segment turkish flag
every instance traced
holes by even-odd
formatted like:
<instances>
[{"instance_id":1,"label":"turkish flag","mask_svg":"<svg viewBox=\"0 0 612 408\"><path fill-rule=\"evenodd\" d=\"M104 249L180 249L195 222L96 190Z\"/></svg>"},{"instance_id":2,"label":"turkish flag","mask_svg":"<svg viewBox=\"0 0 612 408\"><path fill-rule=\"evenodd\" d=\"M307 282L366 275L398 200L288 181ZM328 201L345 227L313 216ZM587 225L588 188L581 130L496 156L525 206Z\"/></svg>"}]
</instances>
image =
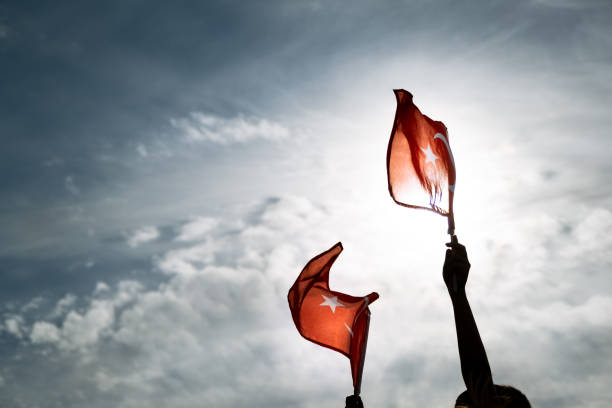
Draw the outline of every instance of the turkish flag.
<instances>
[{"instance_id":1,"label":"turkish flag","mask_svg":"<svg viewBox=\"0 0 612 408\"><path fill-rule=\"evenodd\" d=\"M350 359L353 382L354 387L358 388L365 352L367 338L369 310L368 305L380 296L374 292L364 297L356 297L330 290L328 282L330 268L343 249L342 244L337 242L333 247L310 260L304 268L289 291L288 296L289 305L296 328L304 338L322 346L338 351Z\"/></svg>"},{"instance_id":2,"label":"turkish flag","mask_svg":"<svg viewBox=\"0 0 612 408\"><path fill-rule=\"evenodd\" d=\"M389 191L394 201L403 206L430 210L449 217L449 232L454 229L454 223L452 219L453 205L453 199L456 177L454 159L450 148L447 129L443 122L433 120L422 113L413 102L413 95L404 89L394 90L397 101L397 108L387 152L387 170ZM449 199L444 203L445 194Z\"/></svg>"}]
</instances>

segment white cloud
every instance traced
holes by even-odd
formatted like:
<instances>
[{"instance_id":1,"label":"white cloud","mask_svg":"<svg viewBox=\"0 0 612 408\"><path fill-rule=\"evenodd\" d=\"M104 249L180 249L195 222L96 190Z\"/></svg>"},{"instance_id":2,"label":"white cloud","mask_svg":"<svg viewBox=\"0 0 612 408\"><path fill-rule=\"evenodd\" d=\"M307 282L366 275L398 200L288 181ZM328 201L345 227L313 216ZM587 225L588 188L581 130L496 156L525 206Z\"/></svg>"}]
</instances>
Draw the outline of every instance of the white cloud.
<instances>
[{"instance_id":1,"label":"white cloud","mask_svg":"<svg viewBox=\"0 0 612 408\"><path fill-rule=\"evenodd\" d=\"M12 315L6 318L4 322L4 326L6 331L7 331L11 334L20 339L23 337L23 326L24 322L22 317L18 315Z\"/></svg>"},{"instance_id":2,"label":"white cloud","mask_svg":"<svg viewBox=\"0 0 612 408\"><path fill-rule=\"evenodd\" d=\"M143 157L147 157L148 155L148 151L145 145L141 144L140 143L137 147L137 151L140 156Z\"/></svg>"},{"instance_id":3,"label":"white cloud","mask_svg":"<svg viewBox=\"0 0 612 408\"><path fill-rule=\"evenodd\" d=\"M64 349L82 349L97 342L104 333L109 330L114 321L114 309L111 302L99 300L94 300L87 311L83 315L75 311L70 311L67 315L61 327L61 337L59 340L60 347Z\"/></svg>"},{"instance_id":4,"label":"white cloud","mask_svg":"<svg viewBox=\"0 0 612 408\"><path fill-rule=\"evenodd\" d=\"M166 273L167 280L149 290L135 281L121 281L114 289L100 282L83 310L76 309L76 302L66 301L72 308L59 323L35 321L29 336L32 344L53 346L80 359L74 375L86 378L104 398L118 398L117 407L144 407L154 402L165 406L189 406L196 404L219 407L255 406L337 406L351 389L348 361L343 356L304 341L293 326L286 301L286 292L307 260L342 238L346 248L331 273L332 288L357 296L376 289L382 297L374 306L363 390L367 405L401 406L407 398L419 405L448 405L462 389L451 307L440 274L444 250L443 220L391 206L384 215L375 200L348 207L341 201L318 205L299 197L272 198L255 206L237 222L235 215L216 219L215 227L165 252L154 259L156 268ZM486 246L487 232L474 245L467 234L465 239L473 266L468 291L497 381L518 386L539 406L551 406L550 394L570 397L573 392L612 398L604 386L612 369L612 351L592 352L590 344L612 336L612 326L605 312L612 306L612 295L602 286L576 293L577 267L566 263L569 250L573 259L607 250L607 210L583 209L570 222L554 215L527 214L505 229L505 234ZM607 255L601 255L583 272L593 277L606 275ZM569 236L558 236L567 221L573 225ZM581 239L589 230L599 239ZM581 378L587 370L592 370L591 380ZM398 224L412 226L410 235Z\"/></svg>"},{"instance_id":5,"label":"white cloud","mask_svg":"<svg viewBox=\"0 0 612 408\"><path fill-rule=\"evenodd\" d=\"M224 118L208 114L196 112L192 112L188 118L170 119L172 126L179 130L186 139L191 142L206 141L225 145L235 143L243 143L258 139L267 140L279 140L287 137L289 133L288 129L280 124L265 119L253 117L237 116L233 118Z\"/></svg>"},{"instance_id":6,"label":"white cloud","mask_svg":"<svg viewBox=\"0 0 612 408\"><path fill-rule=\"evenodd\" d=\"M202 238L216 227L218 223L216 219L209 217L195 217L181 227L180 232L176 239L178 241L192 241L196 239Z\"/></svg>"},{"instance_id":7,"label":"white cloud","mask_svg":"<svg viewBox=\"0 0 612 408\"><path fill-rule=\"evenodd\" d=\"M50 343L56 344L61 350L79 350L84 351L87 347L95 345L108 330L114 321L114 309L112 303L106 301L94 300L87 311L83 314L77 312L72 309L66 316L60 328L50 323L43 321L34 322L30 336L31 341L35 344Z\"/></svg>"},{"instance_id":8,"label":"white cloud","mask_svg":"<svg viewBox=\"0 0 612 408\"><path fill-rule=\"evenodd\" d=\"M21 308L21 312L24 313L28 312L28 311L37 309L40 307L44 300L44 298L40 296L38 296L33 299Z\"/></svg>"},{"instance_id":9,"label":"white cloud","mask_svg":"<svg viewBox=\"0 0 612 408\"><path fill-rule=\"evenodd\" d=\"M137 247L142 244L150 242L158 238L160 234L158 230L155 226L144 226L132 232L127 238L127 242L129 246L133 248Z\"/></svg>"},{"instance_id":10,"label":"white cloud","mask_svg":"<svg viewBox=\"0 0 612 408\"><path fill-rule=\"evenodd\" d=\"M63 316L67 310L73 306L77 299L76 295L71 294L67 294L58 301L52 313L52 316Z\"/></svg>"},{"instance_id":11,"label":"white cloud","mask_svg":"<svg viewBox=\"0 0 612 408\"><path fill-rule=\"evenodd\" d=\"M99 294L103 292L106 292L110 290L110 287L104 282L97 282L94 292L94 294Z\"/></svg>"},{"instance_id":12,"label":"white cloud","mask_svg":"<svg viewBox=\"0 0 612 408\"><path fill-rule=\"evenodd\" d=\"M45 343L58 343L60 339L60 332L58 328L54 325L50 323L44 321L34 322L30 335L31 340L34 344Z\"/></svg>"},{"instance_id":13,"label":"white cloud","mask_svg":"<svg viewBox=\"0 0 612 408\"><path fill-rule=\"evenodd\" d=\"M301 268L305 251L298 242L277 245L279 239L310 228L322 220L322 210L302 198L272 199L254 209L252 219L243 223L245 228L236 232L234 220L223 222L208 234L204 241L167 252L157 260L157 266L169 275L169 280L153 290L146 291L136 282L122 281L116 289L95 290L89 304L83 311L71 310L58 325L43 321L34 322L29 339L36 345L55 345L59 350L82 355L81 367L96 366L96 373L90 379L101 393L119 393L124 403L117 406L131 406L134 397L145 405L154 402L168 406L188 404L190 400L209 406L236 406L250 402L262 406L269 398L269 392L261 395L261 390L271 390L270 377L283 388L276 390L278 401L295 401L292 393L304 386L290 378L297 366L312 374L316 371L317 362L309 360L305 363L292 349L292 345L304 346L303 341L292 326L286 303L286 290ZM337 362L348 379L348 365L341 356L334 356ZM123 347L135 351L126 356L120 352ZM291 224L278 223L274 213ZM323 357L321 367L329 366L329 361ZM246 360L255 363L240 369ZM160 393L159 389L171 389L176 391Z\"/></svg>"},{"instance_id":14,"label":"white cloud","mask_svg":"<svg viewBox=\"0 0 612 408\"><path fill-rule=\"evenodd\" d=\"M88 307L83 313L73 309L68 312L59 326L53 324L46 321L38 321L33 324L30 335L30 340L35 344L55 344L60 349L66 351L81 351L85 356L89 349L96 346L104 337L112 334L117 310L135 300L143 288L139 283L132 281L121 281L112 299L103 299L96 297L108 291L104 289L105 283L98 284ZM74 305L76 298L72 295L67 295L58 302L56 309L63 311L70 306Z\"/></svg>"},{"instance_id":15,"label":"white cloud","mask_svg":"<svg viewBox=\"0 0 612 408\"><path fill-rule=\"evenodd\" d=\"M71 193L72 195L76 196L80 195L80 189L76 186L73 175L68 175L70 176L66 176L64 181L64 185L67 191Z\"/></svg>"},{"instance_id":16,"label":"white cloud","mask_svg":"<svg viewBox=\"0 0 612 408\"><path fill-rule=\"evenodd\" d=\"M120 308L133 301L143 289L143 286L138 282L131 280L124 280L119 282L117 291L115 292L115 296L112 300L114 308Z\"/></svg>"},{"instance_id":17,"label":"white cloud","mask_svg":"<svg viewBox=\"0 0 612 408\"><path fill-rule=\"evenodd\" d=\"M521 321L531 322L540 329L544 329L550 331L559 333L569 331L575 331L601 329L612 332L612 321L609 317L608 311L612 309L612 296L595 295L589 298L583 303L573 305L567 302L560 300L549 303L542 307L534 308L531 306L523 306L517 310L517 314L514 318L516 322Z\"/></svg>"}]
</instances>

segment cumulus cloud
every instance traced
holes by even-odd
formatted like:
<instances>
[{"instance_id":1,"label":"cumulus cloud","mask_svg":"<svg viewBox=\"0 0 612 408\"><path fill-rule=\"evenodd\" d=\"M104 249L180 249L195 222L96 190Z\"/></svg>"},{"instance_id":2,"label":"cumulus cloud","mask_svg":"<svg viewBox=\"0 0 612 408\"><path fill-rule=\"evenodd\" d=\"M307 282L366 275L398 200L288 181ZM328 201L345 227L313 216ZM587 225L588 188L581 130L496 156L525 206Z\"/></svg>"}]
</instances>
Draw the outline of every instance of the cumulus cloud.
<instances>
[{"instance_id":1,"label":"cumulus cloud","mask_svg":"<svg viewBox=\"0 0 612 408\"><path fill-rule=\"evenodd\" d=\"M67 350L83 350L88 346L95 344L114 321L114 312L111 304L105 301L95 300L91 304L88 310L83 315L75 311L70 311L67 315L60 328L57 327L44 321L34 323L30 337L33 343L56 343L60 349Z\"/></svg>"},{"instance_id":2,"label":"cumulus cloud","mask_svg":"<svg viewBox=\"0 0 612 408\"><path fill-rule=\"evenodd\" d=\"M133 300L136 294L140 292L142 288L137 282L129 281L122 281L112 299L99 298L100 293L104 293L104 290L100 291L100 285L97 286L92 299L84 313L73 309L68 312L59 326L46 321L38 321L33 324L30 335L30 340L35 344L42 344L49 343L57 345L59 349L66 351L79 351L84 352L90 347L94 346L106 336L112 333L112 327L115 322L116 310ZM69 295L58 302L56 309L64 309L75 303L74 296Z\"/></svg>"},{"instance_id":3,"label":"cumulus cloud","mask_svg":"<svg viewBox=\"0 0 612 408\"><path fill-rule=\"evenodd\" d=\"M216 219L209 217L195 217L181 227L180 232L175 240L180 241L192 241L196 239L201 238L213 230L218 223Z\"/></svg>"},{"instance_id":4,"label":"cumulus cloud","mask_svg":"<svg viewBox=\"0 0 612 408\"><path fill-rule=\"evenodd\" d=\"M103 292L106 292L110 290L110 287L104 282L97 282L94 292L94 294L99 294Z\"/></svg>"},{"instance_id":5,"label":"cumulus cloud","mask_svg":"<svg viewBox=\"0 0 612 408\"><path fill-rule=\"evenodd\" d=\"M251 404L271 406L300 405L294 394L313 381L295 382L292 378L297 366L312 374L318 370L318 363L305 361L292 350L297 345L299 350L307 347L292 326L286 303L286 290L301 268L305 253L311 253L299 242L278 244L297 232L318 235L316 228L307 233L310 228L323 221L324 210L301 198L270 199L256 207L242 220L242 228L237 230L235 220L219 220L213 232L196 242L193 235L184 247L168 251L156 259L156 267L167 274L168 279L152 290L146 290L135 282L123 281L114 289L103 283L97 287L83 310L71 309L59 323L37 320L32 326L29 338L33 345L40 347L55 347L59 352L79 354L81 369L96 367L91 380L98 391L119 398L118 406L132 406L139 399L143 406L154 402L170 406L190 406L196 403L219 407ZM341 356L335 356L336 368L343 367L346 383L350 377L347 364ZM63 298L57 305L75 304L71 298ZM321 359L322 373L331 362ZM292 223L278 222L279 218Z\"/></svg>"},{"instance_id":6,"label":"cumulus cloud","mask_svg":"<svg viewBox=\"0 0 612 408\"><path fill-rule=\"evenodd\" d=\"M160 234L158 229L154 226L144 226L130 233L127 238L127 242L130 247L135 248L144 243L147 243L156 240Z\"/></svg>"},{"instance_id":7,"label":"cumulus cloud","mask_svg":"<svg viewBox=\"0 0 612 408\"><path fill-rule=\"evenodd\" d=\"M43 321L35 322L33 326L31 331L30 336L31 341L35 344L40 343L48 343L46 342L54 343L59 342L60 338L60 332L58 328L54 325L50 323Z\"/></svg>"},{"instance_id":8,"label":"cumulus cloud","mask_svg":"<svg viewBox=\"0 0 612 408\"><path fill-rule=\"evenodd\" d=\"M16 337L21 339L23 336L23 327L24 321L22 317L18 315L11 315L5 319L4 323L4 327L6 331Z\"/></svg>"},{"instance_id":9,"label":"cumulus cloud","mask_svg":"<svg viewBox=\"0 0 612 408\"><path fill-rule=\"evenodd\" d=\"M374 306L363 395L371 405L402 406L407 399L421 405L447 405L462 390L451 308L438 272L431 270L431 258L443 258L443 249L427 245L415 234L385 248L371 245L397 228L393 220L366 221L373 208L346 208L330 203L324 207L299 197L272 198L255 206L237 222L235 217L215 219L214 227L199 235L202 217L193 218L195 234L154 258L155 267L168 278L149 290L135 281L120 281L114 288L100 281L82 309L68 296L57 302L70 308L60 321L36 320L28 336L32 345L79 357L77 372L86 372L93 395L116 400L119 408L151 405L236 407L248 404L260 406L336 406L351 389L348 361L342 356L304 341L292 325L285 294L307 259L335 243L334 231L344 231L345 250L332 270L331 287L357 296L377 289L382 299ZM571 398L573 393L612 398L603 385L612 366L612 351L604 340L612 335L612 326L605 312L612 306L612 296L602 288L570 297L577 270L560 255L571 249L573 258L607 250L608 240L580 240L585 229L596 230L596 220L607 220L610 213L602 209L585 209L574 222L568 237L550 241L569 221L555 216L528 216L492 245L469 248L473 268L468 289L496 380L522 388L537 406L553 407L557 397ZM580 272L604 277L606 257L595 259ZM21 323L12 325L15 332L28 332ZM515 234L531 237L529 241L514 241ZM374 232L371 224L383 222L382 231ZM590 380L580 377L590 372L597 375ZM358 243L366 234L372 241ZM507 259L526 261L509 264ZM550 279L560 280L551 286Z\"/></svg>"},{"instance_id":10,"label":"cumulus cloud","mask_svg":"<svg viewBox=\"0 0 612 408\"><path fill-rule=\"evenodd\" d=\"M225 145L236 143L243 143L258 139L267 140L279 140L288 136L289 132L287 128L278 123L270 121L266 119L253 117L246 117L242 115L231 118L225 118L209 114L197 112L192 112L187 118L174 118L170 120L172 126L181 132L185 139L192 142L210 142Z\"/></svg>"},{"instance_id":11,"label":"cumulus cloud","mask_svg":"<svg viewBox=\"0 0 612 408\"><path fill-rule=\"evenodd\" d=\"M52 313L53 316L60 316L64 315L67 310L73 306L77 299L75 295L69 293L59 300L56 305Z\"/></svg>"}]
</instances>

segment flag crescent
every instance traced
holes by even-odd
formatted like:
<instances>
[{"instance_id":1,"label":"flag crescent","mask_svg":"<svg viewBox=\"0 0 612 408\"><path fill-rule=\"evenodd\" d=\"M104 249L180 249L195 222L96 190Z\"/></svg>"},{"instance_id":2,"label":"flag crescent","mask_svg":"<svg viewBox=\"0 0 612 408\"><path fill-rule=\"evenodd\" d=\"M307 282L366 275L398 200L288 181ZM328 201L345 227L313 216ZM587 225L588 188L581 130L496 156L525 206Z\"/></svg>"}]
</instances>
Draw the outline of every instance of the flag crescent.
<instances>
[{"instance_id":1,"label":"flag crescent","mask_svg":"<svg viewBox=\"0 0 612 408\"><path fill-rule=\"evenodd\" d=\"M434 136L434 140L438 138L442 140L446 147L450 157L453 166L453 170L456 171L456 169L454 159L451 148L450 147L444 135L440 133L436 133ZM453 191L454 192L456 182L455 180L455 184L452 185L451 186L449 182L449 190Z\"/></svg>"}]
</instances>

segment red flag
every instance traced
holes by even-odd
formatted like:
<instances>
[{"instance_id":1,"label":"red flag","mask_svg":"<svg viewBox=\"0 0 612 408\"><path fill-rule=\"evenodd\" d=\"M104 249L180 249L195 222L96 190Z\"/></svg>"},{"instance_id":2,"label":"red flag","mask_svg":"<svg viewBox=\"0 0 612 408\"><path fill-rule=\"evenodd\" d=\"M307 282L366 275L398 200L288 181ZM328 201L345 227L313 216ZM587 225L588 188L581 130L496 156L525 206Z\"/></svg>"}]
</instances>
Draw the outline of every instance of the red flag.
<instances>
[{"instance_id":1,"label":"red flag","mask_svg":"<svg viewBox=\"0 0 612 408\"><path fill-rule=\"evenodd\" d=\"M389 192L396 203L406 207L426 209L449 217L449 234L454 235L453 204L453 199L456 175L453 155L449 144L447 128L442 122L433 120L422 114L413 102L413 95L405 89L394 90L397 101L397 108L387 154L387 168ZM446 192L448 197L447 205L444 202Z\"/></svg>"},{"instance_id":2,"label":"red flag","mask_svg":"<svg viewBox=\"0 0 612 408\"><path fill-rule=\"evenodd\" d=\"M368 304L378 299L378 294L374 292L364 297L355 297L338 292L330 290L328 282L330 268L343 249L342 244L337 242L333 247L310 260L304 268L289 291L288 296L289 305L295 325L301 335L308 340L325 347L338 351L350 359L353 384L358 394L361 373L365 356L369 318Z\"/></svg>"}]
</instances>

